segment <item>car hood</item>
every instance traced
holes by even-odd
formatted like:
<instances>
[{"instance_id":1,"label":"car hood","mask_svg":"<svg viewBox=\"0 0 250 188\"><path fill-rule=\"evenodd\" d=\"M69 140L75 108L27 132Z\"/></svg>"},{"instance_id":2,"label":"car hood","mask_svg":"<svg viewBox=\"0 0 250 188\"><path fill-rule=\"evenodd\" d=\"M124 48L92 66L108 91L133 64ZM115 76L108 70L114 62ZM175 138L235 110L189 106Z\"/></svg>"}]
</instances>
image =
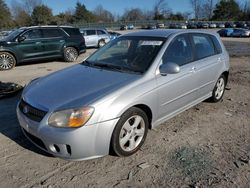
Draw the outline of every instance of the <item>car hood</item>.
<instances>
[{"instance_id":1,"label":"car hood","mask_svg":"<svg viewBox=\"0 0 250 188\"><path fill-rule=\"evenodd\" d=\"M69 68L57 72L36 80L32 82L24 89L23 94L23 99L30 104L40 109L48 111L60 110L65 109L78 107L85 106L89 105L101 98L122 87L138 79L142 75L131 74L100 69L89 67L82 65L76 65Z\"/></svg>"}]
</instances>

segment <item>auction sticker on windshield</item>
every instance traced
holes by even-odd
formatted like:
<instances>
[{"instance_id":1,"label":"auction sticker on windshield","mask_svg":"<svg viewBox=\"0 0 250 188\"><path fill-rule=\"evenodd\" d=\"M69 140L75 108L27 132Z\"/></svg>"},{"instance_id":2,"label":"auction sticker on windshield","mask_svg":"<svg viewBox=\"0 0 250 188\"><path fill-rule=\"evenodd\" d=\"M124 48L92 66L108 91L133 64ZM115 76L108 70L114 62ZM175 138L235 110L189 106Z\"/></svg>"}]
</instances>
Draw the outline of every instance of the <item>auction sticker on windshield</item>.
<instances>
[{"instance_id":1,"label":"auction sticker on windshield","mask_svg":"<svg viewBox=\"0 0 250 188\"><path fill-rule=\"evenodd\" d=\"M159 46L161 45L163 41L143 41L141 45L146 45Z\"/></svg>"}]
</instances>

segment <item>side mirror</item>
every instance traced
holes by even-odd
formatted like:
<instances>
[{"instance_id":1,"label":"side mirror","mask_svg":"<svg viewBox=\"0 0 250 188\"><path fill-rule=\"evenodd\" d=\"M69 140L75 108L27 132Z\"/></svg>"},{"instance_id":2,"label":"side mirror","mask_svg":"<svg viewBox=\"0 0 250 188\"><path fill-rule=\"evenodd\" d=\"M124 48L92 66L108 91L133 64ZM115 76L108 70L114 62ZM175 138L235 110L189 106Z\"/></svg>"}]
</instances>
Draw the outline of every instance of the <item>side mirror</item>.
<instances>
[{"instance_id":1,"label":"side mirror","mask_svg":"<svg viewBox=\"0 0 250 188\"><path fill-rule=\"evenodd\" d=\"M24 36L19 36L18 38L18 42L21 42L25 40L27 38Z\"/></svg>"},{"instance_id":2,"label":"side mirror","mask_svg":"<svg viewBox=\"0 0 250 188\"><path fill-rule=\"evenodd\" d=\"M175 74L180 72L180 68L179 65L178 65L175 63L168 62L168 63L160 65L159 69L160 73L162 76L166 76L168 74Z\"/></svg>"}]
</instances>

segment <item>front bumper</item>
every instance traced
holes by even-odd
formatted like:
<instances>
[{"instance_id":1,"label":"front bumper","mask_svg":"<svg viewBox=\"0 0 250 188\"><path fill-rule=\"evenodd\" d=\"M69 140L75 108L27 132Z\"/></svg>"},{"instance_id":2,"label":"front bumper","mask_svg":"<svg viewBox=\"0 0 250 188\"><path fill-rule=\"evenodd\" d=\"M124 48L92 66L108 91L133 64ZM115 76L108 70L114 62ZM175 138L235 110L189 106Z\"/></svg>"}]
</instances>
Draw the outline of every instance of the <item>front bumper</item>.
<instances>
[{"instance_id":1,"label":"front bumper","mask_svg":"<svg viewBox=\"0 0 250 188\"><path fill-rule=\"evenodd\" d=\"M103 122L74 129L68 128L57 128L47 125L46 121L47 117L45 116L43 120L39 123L29 119L20 111L17 106L17 116L20 124L25 136L34 144L38 147L44 151L49 153L57 157L62 158L68 160L84 160L96 158L104 156L109 154L110 142L113 130L119 118Z\"/></svg>"}]
</instances>

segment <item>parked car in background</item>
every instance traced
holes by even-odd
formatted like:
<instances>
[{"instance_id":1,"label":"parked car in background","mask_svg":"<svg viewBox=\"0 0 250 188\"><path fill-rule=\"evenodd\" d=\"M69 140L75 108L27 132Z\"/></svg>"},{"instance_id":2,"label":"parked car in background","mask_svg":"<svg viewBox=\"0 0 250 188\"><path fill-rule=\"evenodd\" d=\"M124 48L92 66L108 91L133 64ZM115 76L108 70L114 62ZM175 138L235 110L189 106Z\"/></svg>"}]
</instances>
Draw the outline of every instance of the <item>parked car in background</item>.
<instances>
[{"instance_id":1,"label":"parked car in background","mask_svg":"<svg viewBox=\"0 0 250 188\"><path fill-rule=\"evenodd\" d=\"M152 30L130 33L122 36L112 41L93 54L82 63L38 79L26 86L17 107L17 116L24 135L39 148L57 157L69 160L76 160L91 159L107 155L112 152L120 156L130 156L139 150L145 141L148 130L155 128L167 120L209 98L213 102L217 102L222 99L228 79L229 69L229 56L218 35L207 32L166 30Z\"/></svg>"},{"instance_id":2,"label":"parked car in background","mask_svg":"<svg viewBox=\"0 0 250 188\"><path fill-rule=\"evenodd\" d=\"M78 28L63 26L37 26L33 27L26 27L18 29L10 33L4 40L0 41L0 70L8 70L13 68L17 64L24 62L39 60L45 60L53 58L63 58L67 62L72 62L76 60L79 54L86 51L86 48L84 39Z\"/></svg>"},{"instance_id":3,"label":"parked car in background","mask_svg":"<svg viewBox=\"0 0 250 188\"><path fill-rule=\"evenodd\" d=\"M1 31L0 34L0 40L2 40L8 36L12 31L12 30L8 31Z\"/></svg>"},{"instance_id":4,"label":"parked car in background","mask_svg":"<svg viewBox=\"0 0 250 188\"><path fill-rule=\"evenodd\" d=\"M161 29L165 28L165 27L164 23L157 23L156 25L157 29Z\"/></svg>"},{"instance_id":5,"label":"parked car in background","mask_svg":"<svg viewBox=\"0 0 250 188\"><path fill-rule=\"evenodd\" d=\"M209 28L216 28L218 26L214 23L210 23L209 26Z\"/></svg>"},{"instance_id":6,"label":"parked car in background","mask_svg":"<svg viewBox=\"0 0 250 188\"><path fill-rule=\"evenodd\" d=\"M126 25L121 25L120 28L120 30L127 30L128 28L128 26Z\"/></svg>"},{"instance_id":7,"label":"parked car in background","mask_svg":"<svg viewBox=\"0 0 250 188\"><path fill-rule=\"evenodd\" d=\"M250 37L250 30L246 29L242 29L238 28L236 30L235 28L231 34L232 37Z\"/></svg>"},{"instance_id":8,"label":"parked car in background","mask_svg":"<svg viewBox=\"0 0 250 188\"><path fill-rule=\"evenodd\" d=\"M225 28L235 28L236 26L237 25L232 22L226 22L225 24Z\"/></svg>"},{"instance_id":9,"label":"parked car in background","mask_svg":"<svg viewBox=\"0 0 250 188\"><path fill-rule=\"evenodd\" d=\"M234 29L232 28L224 28L226 29L222 29L216 32L222 37L230 37L231 35L234 31Z\"/></svg>"},{"instance_id":10,"label":"parked car in background","mask_svg":"<svg viewBox=\"0 0 250 188\"><path fill-rule=\"evenodd\" d=\"M85 43L87 47L97 47L99 48L103 46L110 41L110 36L107 30L106 29L96 28L81 28L80 31L83 35L85 39Z\"/></svg>"},{"instance_id":11,"label":"parked car in background","mask_svg":"<svg viewBox=\"0 0 250 188\"><path fill-rule=\"evenodd\" d=\"M223 23L217 23L217 28L225 28L225 24Z\"/></svg>"},{"instance_id":12,"label":"parked car in background","mask_svg":"<svg viewBox=\"0 0 250 188\"><path fill-rule=\"evenodd\" d=\"M188 30L189 29L197 29L197 24L193 22L189 23L187 25Z\"/></svg>"},{"instance_id":13,"label":"parked car in background","mask_svg":"<svg viewBox=\"0 0 250 188\"><path fill-rule=\"evenodd\" d=\"M111 41L112 40L115 39L121 35L120 33L112 31L108 31L108 32L110 36Z\"/></svg>"},{"instance_id":14,"label":"parked car in background","mask_svg":"<svg viewBox=\"0 0 250 188\"><path fill-rule=\"evenodd\" d=\"M248 25L244 22L235 22L236 27L239 28L244 28Z\"/></svg>"},{"instance_id":15,"label":"parked car in background","mask_svg":"<svg viewBox=\"0 0 250 188\"><path fill-rule=\"evenodd\" d=\"M129 24L127 28L129 30L133 30L134 29L134 25L133 24Z\"/></svg>"},{"instance_id":16,"label":"parked car in background","mask_svg":"<svg viewBox=\"0 0 250 188\"><path fill-rule=\"evenodd\" d=\"M198 28L206 29L209 28L209 24L205 22L198 22L197 27Z\"/></svg>"},{"instance_id":17,"label":"parked car in background","mask_svg":"<svg viewBox=\"0 0 250 188\"><path fill-rule=\"evenodd\" d=\"M152 24L148 24L147 27L147 29L157 29L156 25Z\"/></svg>"}]
</instances>

